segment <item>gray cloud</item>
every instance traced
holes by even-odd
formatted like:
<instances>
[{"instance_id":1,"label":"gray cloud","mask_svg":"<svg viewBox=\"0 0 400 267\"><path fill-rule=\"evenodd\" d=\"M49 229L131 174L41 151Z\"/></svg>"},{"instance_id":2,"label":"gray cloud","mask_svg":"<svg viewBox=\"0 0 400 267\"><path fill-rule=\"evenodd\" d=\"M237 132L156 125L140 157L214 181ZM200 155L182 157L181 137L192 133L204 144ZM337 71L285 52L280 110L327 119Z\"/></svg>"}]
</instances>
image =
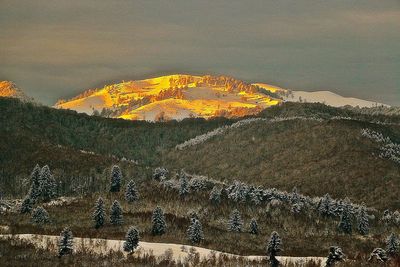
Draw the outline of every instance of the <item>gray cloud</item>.
<instances>
[{"instance_id":1,"label":"gray cloud","mask_svg":"<svg viewBox=\"0 0 400 267\"><path fill-rule=\"evenodd\" d=\"M400 51L398 47L400 40L400 3L396 0L353 0L315 1L310 0L248 1L227 0L215 1L174 1L145 1L131 0L101 1L93 0L71 1L67 0L49 1L40 0L30 1L0 0L0 33L2 37L0 48L0 79L11 79L29 94L48 104L54 103L58 98L71 96L83 90L119 80L144 78L155 75L179 72L200 74L204 73L227 74L249 81L260 81L300 90L331 90L346 96L352 96L379 101L394 105L400 105Z\"/></svg>"}]
</instances>

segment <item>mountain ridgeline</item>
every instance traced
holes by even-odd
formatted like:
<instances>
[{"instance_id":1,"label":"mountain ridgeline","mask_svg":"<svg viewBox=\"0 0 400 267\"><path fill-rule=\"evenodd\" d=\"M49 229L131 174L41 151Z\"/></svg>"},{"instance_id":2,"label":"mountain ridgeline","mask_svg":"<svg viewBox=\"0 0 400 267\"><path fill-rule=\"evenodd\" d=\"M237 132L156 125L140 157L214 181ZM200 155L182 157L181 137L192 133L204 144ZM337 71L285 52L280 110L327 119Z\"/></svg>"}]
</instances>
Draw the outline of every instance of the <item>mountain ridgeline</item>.
<instances>
[{"instance_id":1,"label":"mountain ridgeline","mask_svg":"<svg viewBox=\"0 0 400 267\"><path fill-rule=\"evenodd\" d=\"M54 107L65 109L70 109L89 114L94 114L106 117L121 118L132 120L163 121L175 119L180 120L184 118L197 117L206 118L221 117L234 118L257 114L267 107L273 106L283 102L318 102L337 107L344 106L361 107L389 107L383 104L349 97L344 97L328 91L318 91L314 92L294 91L263 83L250 83L227 76L216 76L208 75L200 76L181 74L177 74L141 80L129 81L108 85L101 88L88 90L68 100L60 99Z\"/></svg>"},{"instance_id":2,"label":"mountain ridgeline","mask_svg":"<svg viewBox=\"0 0 400 267\"><path fill-rule=\"evenodd\" d=\"M54 107L66 109L70 109L89 114L99 114L103 116L136 120L164 121L174 119L180 120L184 118L193 117L209 118L222 116L227 117L240 117L257 113L267 107L278 104L281 100L279 96L259 87L231 77L223 76L198 76L178 74L136 81L125 81L121 83L109 85L99 89L88 90L70 100L59 100Z\"/></svg>"}]
</instances>

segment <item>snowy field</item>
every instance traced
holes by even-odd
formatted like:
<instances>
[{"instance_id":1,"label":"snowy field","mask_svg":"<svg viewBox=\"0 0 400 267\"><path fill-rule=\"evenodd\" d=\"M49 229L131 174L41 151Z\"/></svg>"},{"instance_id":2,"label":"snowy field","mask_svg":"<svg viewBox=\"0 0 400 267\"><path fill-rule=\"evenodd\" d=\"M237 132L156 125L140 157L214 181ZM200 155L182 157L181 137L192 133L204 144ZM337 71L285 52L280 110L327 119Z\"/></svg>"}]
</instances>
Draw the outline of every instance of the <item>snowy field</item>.
<instances>
[{"instance_id":1,"label":"snowy field","mask_svg":"<svg viewBox=\"0 0 400 267\"><path fill-rule=\"evenodd\" d=\"M256 256L252 255L248 256L241 256L208 249L199 247L182 245L183 244L161 243L139 242L139 246L135 251L134 255L140 256L146 254L152 255L161 260L165 258L168 253L171 256L172 251L172 258L177 261L181 260L182 261L188 258L190 253L197 252L202 259L210 257L214 255L217 257L224 255L230 257L242 257L251 260L261 260L265 258L264 256ZM123 240L113 240L90 238L80 238L76 237L74 240L74 251L85 251L104 255L110 252L115 252L120 251L126 254L123 250ZM36 248L48 249L55 252L57 250L58 236L44 235L22 234L12 235L8 234L0 235L0 239L18 239L33 244ZM303 266L309 261L313 260L323 266L325 265L326 258L322 257L297 257L279 256L278 259L282 264L287 264L291 263L297 266ZM170 252L166 253L167 249Z\"/></svg>"}]
</instances>

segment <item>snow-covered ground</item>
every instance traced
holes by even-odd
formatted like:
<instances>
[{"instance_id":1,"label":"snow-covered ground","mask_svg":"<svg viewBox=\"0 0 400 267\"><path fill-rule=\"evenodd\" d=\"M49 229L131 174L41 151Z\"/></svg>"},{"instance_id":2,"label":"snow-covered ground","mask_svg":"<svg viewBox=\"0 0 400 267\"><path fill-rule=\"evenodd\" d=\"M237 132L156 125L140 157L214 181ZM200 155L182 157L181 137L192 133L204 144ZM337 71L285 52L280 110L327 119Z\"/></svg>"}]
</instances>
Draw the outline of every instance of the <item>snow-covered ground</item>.
<instances>
[{"instance_id":1,"label":"snow-covered ground","mask_svg":"<svg viewBox=\"0 0 400 267\"><path fill-rule=\"evenodd\" d=\"M381 105L388 106L381 103L350 97L344 97L329 91L317 91L313 92L299 91L292 91L292 95L283 99L287 101L292 102L300 102L300 100L303 102L319 103L323 103L330 106L339 107L349 105L355 107L357 106L362 107L368 107L383 106Z\"/></svg>"},{"instance_id":2,"label":"snow-covered ground","mask_svg":"<svg viewBox=\"0 0 400 267\"><path fill-rule=\"evenodd\" d=\"M247 256L241 256L208 249L200 247L181 245L183 244L161 243L154 243L141 241L134 254L138 256L140 255L149 254L153 255L157 258L162 259L164 258L167 250L172 251L172 258L177 261L180 260L185 260L189 255L191 248L194 248L201 258L206 258L212 255L218 257L221 255L225 255L229 257L242 257L249 260L261 260L265 258L265 256L257 256L253 255ZM123 240L113 240L90 238L74 238L74 251L88 251L93 253L104 254L111 252L123 251ZM0 235L0 239L18 239L32 244L38 248L48 249L53 251L57 250L58 236L25 234L9 235ZM298 264L295 266L302 266L312 260L323 266L326 260L324 257L299 257L279 256L278 259L282 264L290 264L288 263Z\"/></svg>"},{"instance_id":3,"label":"snow-covered ground","mask_svg":"<svg viewBox=\"0 0 400 267\"><path fill-rule=\"evenodd\" d=\"M283 99L288 102L297 102L320 103L324 103L324 104L336 107L341 107L347 105L357 107L355 106L364 107L389 106L375 101L371 101L350 97L344 97L330 91L312 91L314 92L306 91L294 91L285 89L275 86L263 83L255 83L252 85L256 85L269 91L273 93L279 93L283 95Z\"/></svg>"}]
</instances>

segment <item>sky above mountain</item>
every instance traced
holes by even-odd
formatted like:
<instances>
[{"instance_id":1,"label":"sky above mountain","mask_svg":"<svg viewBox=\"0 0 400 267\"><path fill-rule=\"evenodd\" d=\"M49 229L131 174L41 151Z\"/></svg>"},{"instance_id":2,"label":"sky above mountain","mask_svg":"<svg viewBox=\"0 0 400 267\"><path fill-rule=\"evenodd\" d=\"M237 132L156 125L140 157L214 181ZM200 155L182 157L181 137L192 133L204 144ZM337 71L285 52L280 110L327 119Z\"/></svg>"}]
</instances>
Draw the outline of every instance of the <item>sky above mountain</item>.
<instances>
[{"instance_id":1,"label":"sky above mountain","mask_svg":"<svg viewBox=\"0 0 400 267\"><path fill-rule=\"evenodd\" d=\"M326 1L304 0L272 0L246 1L228 0L212 1L172 0L168 1L128 0L107 1L89 0L28 1L0 0L0 33L1 37L0 54L0 80L12 80L29 95L46 104L53 104L58 98L67 98L87 89L122 80L140 79L172 73L208 74L225 74L250 82L265 82L295 90L329 90L345 96L351 96L400 106L400 0L336 0Z\"/></svg>"}]
</instances>

